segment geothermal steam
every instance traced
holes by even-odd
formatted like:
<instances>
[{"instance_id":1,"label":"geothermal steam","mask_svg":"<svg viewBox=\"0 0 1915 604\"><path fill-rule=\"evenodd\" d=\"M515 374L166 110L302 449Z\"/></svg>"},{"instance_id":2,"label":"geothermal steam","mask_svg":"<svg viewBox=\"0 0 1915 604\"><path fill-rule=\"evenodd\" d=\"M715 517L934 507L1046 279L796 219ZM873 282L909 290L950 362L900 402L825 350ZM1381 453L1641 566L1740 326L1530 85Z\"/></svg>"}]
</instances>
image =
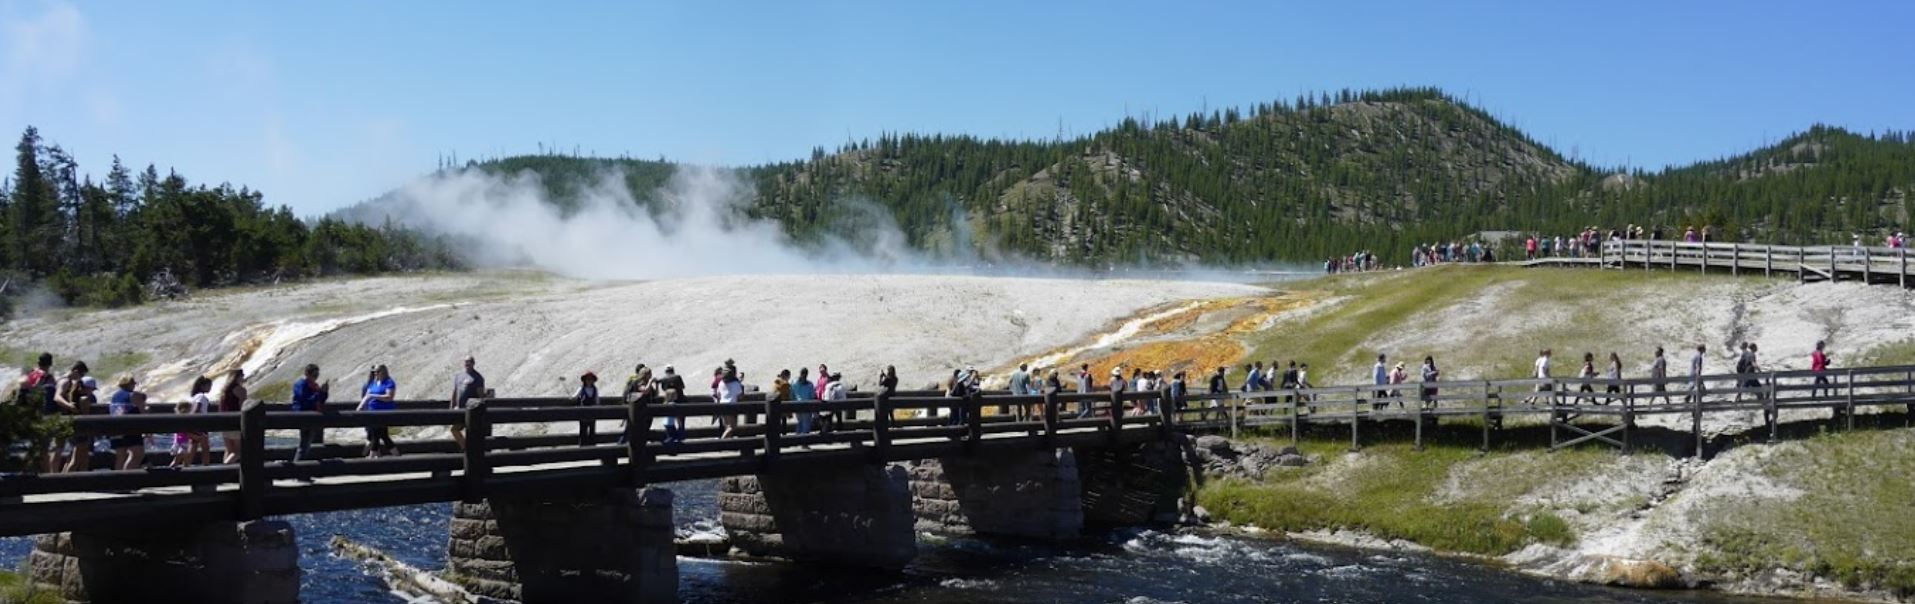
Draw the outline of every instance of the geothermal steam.
<instances>
[{"instance_id":1,"label":"geothermal steam","mask_svg":"<svg viewBox=\"0 0 1915 604\"><path fill-rule=\"evenodd\" d=\"M481 265L530 264L574 277L604 279L640 279L731 274L898 271L924 267L927 263L909 248L893 217L870 202L839 203L837 216L856 236L797 245L776 221L749 218L742 210L752 197L751 187L728 169L682 165L652 197L650 207L633 198L617 172L604 173L578 191L579 203L569 214L549 200L536 174L497 175L469 169L429 176L406 185L378 210L402 225L468 242L468 258Z\"/></svg>"}]
</instances>

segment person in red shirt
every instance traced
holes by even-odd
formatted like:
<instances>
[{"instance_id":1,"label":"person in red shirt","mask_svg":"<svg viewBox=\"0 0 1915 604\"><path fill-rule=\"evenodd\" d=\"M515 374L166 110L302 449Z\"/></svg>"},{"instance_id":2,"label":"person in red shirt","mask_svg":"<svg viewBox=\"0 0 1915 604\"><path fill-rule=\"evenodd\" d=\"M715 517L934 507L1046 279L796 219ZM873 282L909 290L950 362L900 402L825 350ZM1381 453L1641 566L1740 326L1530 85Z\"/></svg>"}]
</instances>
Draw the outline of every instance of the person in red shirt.
<instances>
[{"instance_id":1,"label":"person in red shirt","mask_svg":"<svg viewBox=\"0 0 1915 604\"><path fill-rule=\"evenodd\" d=\"M1829 368L1829 358L1825 351L1825 341L1818 341L1811 355L1811 369L1814 373L1814 385L1818 387L1811 390L1811 396L1815 396L1824 391L1833 394L1834 388L1819 388L1830 384L1825 371Z\"/></svg>"}]
</instances>

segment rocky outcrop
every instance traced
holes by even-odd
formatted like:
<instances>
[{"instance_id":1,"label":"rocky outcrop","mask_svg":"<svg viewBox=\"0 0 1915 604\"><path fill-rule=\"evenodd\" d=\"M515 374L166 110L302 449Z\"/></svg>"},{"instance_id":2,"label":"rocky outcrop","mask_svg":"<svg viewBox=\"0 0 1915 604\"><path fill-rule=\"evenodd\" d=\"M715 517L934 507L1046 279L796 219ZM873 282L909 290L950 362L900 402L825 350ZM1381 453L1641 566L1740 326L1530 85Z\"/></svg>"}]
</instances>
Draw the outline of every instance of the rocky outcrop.
<instances>
[{"instance_id":1,"label":"rocky outcrop","mask_svg":"<svg viewBox=\"0 0 1915 604\"><path fill-rule=\"evenodd\" d=\"M1223 436L1207 435L1196 438L1194 444L1194 462L1201 470L1204 476L1214 478L1238 478L1250 480L1261 480L1270 469L1284 467L1301 467L1309 464L1310 460L1299 452L1294 446L1272 447L1257 443L1232 440Z\"/></svg>"}]
</instances>

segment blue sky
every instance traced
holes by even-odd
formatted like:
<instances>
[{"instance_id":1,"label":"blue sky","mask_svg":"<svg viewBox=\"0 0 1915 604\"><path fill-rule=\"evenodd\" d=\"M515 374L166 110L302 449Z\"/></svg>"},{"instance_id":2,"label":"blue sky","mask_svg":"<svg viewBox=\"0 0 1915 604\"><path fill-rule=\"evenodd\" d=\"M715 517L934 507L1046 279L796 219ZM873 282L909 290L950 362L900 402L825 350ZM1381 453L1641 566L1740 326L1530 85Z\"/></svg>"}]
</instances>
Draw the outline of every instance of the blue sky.
<instances>
[{"instance_id":1,"label":"blue sky","mask_svg":"<svg viewBox=\"0 0 1915 604\"><path fill-rule=\"evenodd\" d=\"M74 153L97 176L115 152L131 164L173 166L194 180L247 184L307 215L377 195L455 153L461 159L533 152L542 144L600 154L742 165L803 157L811 149L890 130L1021 137L1090 132L1134 114L1172 115L1341 88L1434 85L1466 97L1559 150L1599 164L1655 168L1741 152L1822 121L1859 130L1915 128L1915 2L1159 2L558 2L105 2L74 4L36 0L0 0L0 124L9 140L30 123Z\"/></svg>"}]
</instances>

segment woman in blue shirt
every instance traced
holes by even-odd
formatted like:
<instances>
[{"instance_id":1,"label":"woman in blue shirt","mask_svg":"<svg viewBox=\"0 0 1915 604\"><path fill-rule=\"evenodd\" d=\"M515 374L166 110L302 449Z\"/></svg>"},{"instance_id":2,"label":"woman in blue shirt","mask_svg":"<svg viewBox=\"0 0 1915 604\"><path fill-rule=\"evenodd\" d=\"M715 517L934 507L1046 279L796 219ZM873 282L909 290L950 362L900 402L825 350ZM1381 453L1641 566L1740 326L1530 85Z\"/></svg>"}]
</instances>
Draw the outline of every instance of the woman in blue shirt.
<instances>
[{"instance_id":1,"label":"woman in blue shirt","mask_svg":"<svg viewBox=\"0 0 1915 604\"><path fill-rule=\"evenodd\" d=\"M396 409L396 383L391 379L386 365L379 365L373 370L371 378L365 386L364 393L358 409L364 411L387 411ZM390 427L381 425L367 426L367 457L376 457L398 454L396 446L390 436Z\"/></svg>"}]
</instances>

